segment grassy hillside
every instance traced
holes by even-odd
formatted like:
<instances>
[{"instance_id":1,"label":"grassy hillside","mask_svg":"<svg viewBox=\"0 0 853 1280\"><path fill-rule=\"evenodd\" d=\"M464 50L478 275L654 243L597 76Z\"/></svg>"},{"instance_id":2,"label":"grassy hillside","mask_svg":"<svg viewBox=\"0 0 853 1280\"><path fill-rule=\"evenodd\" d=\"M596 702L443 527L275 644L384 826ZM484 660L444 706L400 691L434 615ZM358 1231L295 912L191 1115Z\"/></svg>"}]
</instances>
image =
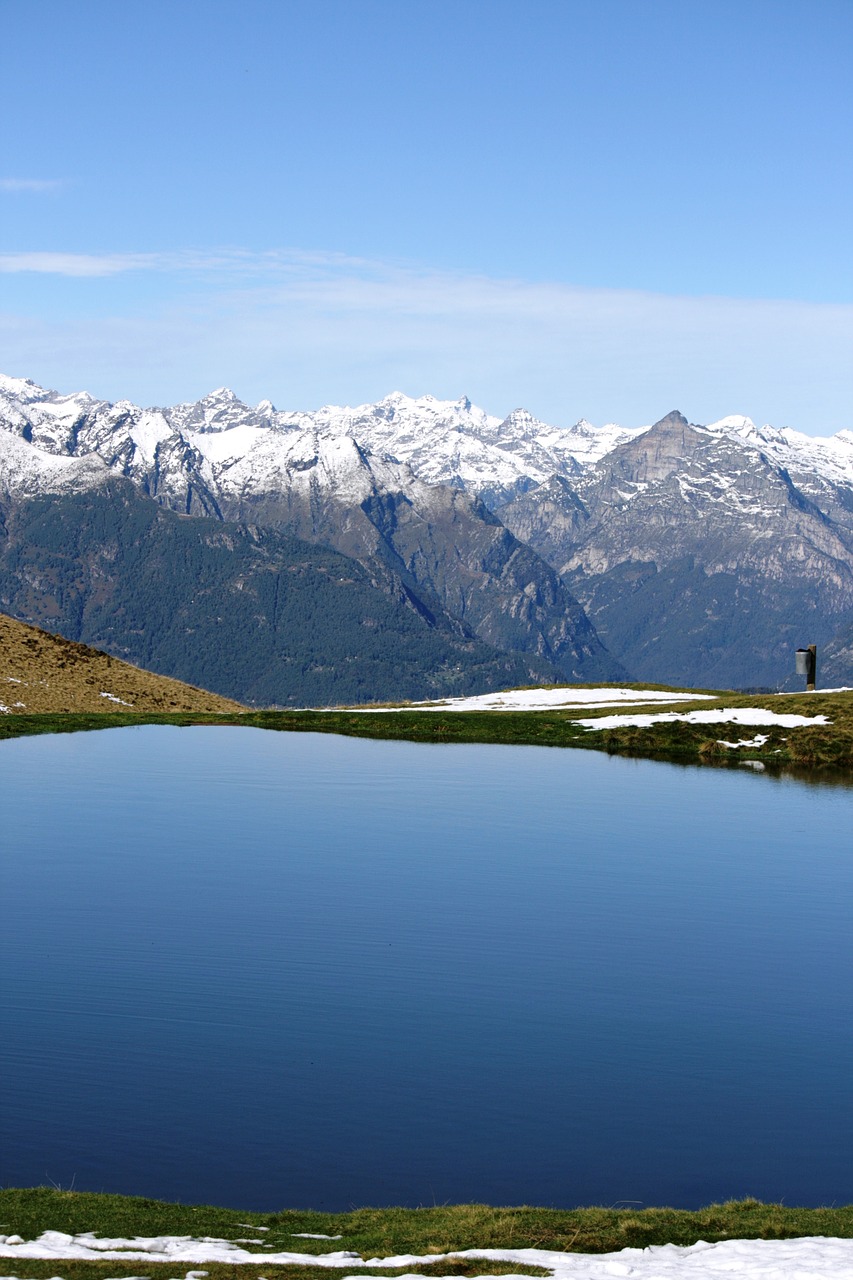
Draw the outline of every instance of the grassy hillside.
<instances>
[{"instance_id":1,"label":"grassy hillside","mask_svg":"<svg viewBox=\"0 0 853 1280\"><path fill-rule=\"evenodd\" d=\"M155 675L82 644L75 643L0 614L0 705L6 715L71 713L107 714L121 707L133 712L147 714L162 712L232 713L241 711L241 704L167 677Z\"/></svg>"}]
</instances>

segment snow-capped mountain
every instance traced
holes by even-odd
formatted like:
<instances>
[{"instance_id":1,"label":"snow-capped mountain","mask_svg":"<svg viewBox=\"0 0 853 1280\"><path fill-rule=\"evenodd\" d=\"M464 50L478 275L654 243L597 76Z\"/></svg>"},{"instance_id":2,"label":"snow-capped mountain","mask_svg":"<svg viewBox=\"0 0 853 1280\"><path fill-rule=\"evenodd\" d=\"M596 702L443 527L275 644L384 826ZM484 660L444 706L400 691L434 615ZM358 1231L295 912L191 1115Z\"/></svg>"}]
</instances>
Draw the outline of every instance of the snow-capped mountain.
<instances>
[{"instance_id":1,"label":"snow-capped mountain","mask_svg":"<svg viewBox=\"0 0 853 1280\"><path fill-rule=\"evenodd\" d=\"M583 421L566 430L543 423L523 409L516 409L504 419L489 415L464 397L457 401L442 401L428 395L415 400L397 392L374 404L350 408L325 407L313 414L277 414L271 419L278 425L292 425L334 435L348 434L374 453L389 455L408 464L417 476L431 484L448 484L479 496L491 506L548 479L552 474L579 475L584 469L634 432L613 426L597 429Z\"/></svg>"},{"instance_id":2,"label":"snow-capped mountain","mask_svg":"<svg viewBox=\"0 0 853 1280\"><path fill-rule=\"evenodd\" d=\"M416 476L430 485L447 484L483 498L490 506L546 481L553 473L575 477L636 432L612 425L596 429L584 420L567 429L547 425L520 408L504 419L489 415L466 399L444 402L428 395L415 400L396 392L377 403L354 408L327 406L312 412L278 411L267 400L252 409L223 387L193 404L144 409L124 400L112 404L83 393L62 396L24 380L0 377L0 426L16 432L41 449L62 454L100 453L113 468L139 481L156 477L156 488L175 492L176 470L230 488L226 473L236 460L251 461L253 484L264 490L289 467L289 458L305 458L319 443L352 438L367 452L408 464Z\"/></svg>"},{"instance_id":3,"label":"snow-capped mountain","mask_svg":"<svg viewBox=\"0 0 853 1280\"><path fill-rule=\"evenodd\" d=\"M583 420L569 427L553 427L520 408L503 418L488 414L465 397L453 402L394 393L375 403L352 407L326 406L314 411L279 411L267 400L252 408L223 387L198 401L165 408L142 408L127 401L108 403L83 392L62 396L26 380L0 376L0 426L54 454L100 453L113 468L138 479L155 471L161 484L167 473L180 469L202 473L217 487L230 488L226 473L239 460L243 484L250 469L253 484L265 490L274 477L311 453L315 442L352 438L368 453L406 463L423 482L461 488L495 506L558 475L582 486L585 475L613 450L651 428L623 428L613 423L598 428ZM853 430L829 438L811 437L787 428L759 427L749 418L737 414L695 429L753 446L803 485L853 486Z\"/></svg>"},{"instance_id":4,"label":"snow-capped mountain","mask_svg":"<svg viewBox=\"0 0 853 1280\"><path fill-rule=\"evenodd\" d=\"M66 461L96 460L161 504L185 514L272 527L333 548L370 566L373 576L427 612L448 613L462 629L499 649L532 654L577 680L618 674L622 669L604 650L580 607L550 566L516 539L478 500L457 487L425 483L405 463L366 448L339 423L282 421L269 405L251 411L228 392L217 392L195 405L168 409L142 409L123 401L113 405L84 396L62 396L7 378L0 385L0 423L32 457L34 475L40 476L44 457Z\"/></svg>"},{"instance_id":5,"label":"snow-capped mountain","mask_svg":"<svg viewBox=\"0 0 853 1280\"><path fill-rule=\"evenodd\" d=\"M783 661L795 631L795 643L823 639L853 614L853 431L822 440L734 415L702 427L674 412L650 427L551 426L519 408L501 420L469 402L393 394L374 404L303 411L278 410L267 400L251 408L224 387L193 403L155 409L48 391L22 379L0 378L0 438L7 435L3 467L26 490L101 483L105 469L130 480L141 492L181 513L279 527L400 575L492 645L534 652L577 676L598 643L565 585L587 605L611 648L638 676L698 683L767 683ZM728 651L745 629L750 633L750 656L730 679ZM767 618L768 640L757 614Z\"/></svg>"}]
</instances>

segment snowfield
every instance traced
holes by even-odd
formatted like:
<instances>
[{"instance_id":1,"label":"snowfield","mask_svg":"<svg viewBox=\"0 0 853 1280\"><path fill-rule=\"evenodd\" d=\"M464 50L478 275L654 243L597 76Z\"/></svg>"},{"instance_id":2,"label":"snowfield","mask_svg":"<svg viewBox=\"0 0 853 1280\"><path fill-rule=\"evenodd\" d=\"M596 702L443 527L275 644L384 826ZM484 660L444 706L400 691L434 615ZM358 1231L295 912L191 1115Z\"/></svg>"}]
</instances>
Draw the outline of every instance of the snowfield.
<instances>
[{"instance_id":1,"label":"snowfield","mask_svg":"<svg viewBox=\"0 0 853 1280\"><path fill-rule=\"evenodd\" d=\"M721 708L712 710L702 710L680 713L669 712L644 714L614 715L598 718L578 719L574 722L591 730L597 730L627 726L645 727L656 724L680 721L695 724L730 723L744 725L776 725L784 727L795 727L809 725L825 725L831 722L823 714L811 717L794 714L784 714L758 708Z\"/></svg>"},{"instance_id":2,"label":"snowfield","mask_svg":"<svg viewBox=\"0 0 853 1280\"><path fill-rule=\"evenodd\" d=\"M461 711L513 711L599 709L633 704L668 703L713 699L715 695L675 691L642 691L625 688L604 687L588 688L561 687L549 689L535 688L511 690L473 696L414 703L398 707L352 707L345 710L368 712L392 710Z\"/></svg>"},{"instance_id":3,"label":"snowfield","mask_svg":"<svg viewBox=\"0 0 853 1280\"><path fill-rule=\"evenodd\" d=\"M547 1268L557 1280L611 1280L615 1277L644 1280L708 1280L724 1276L760 1280L850 1280L853 1275L853 1239L806 1237L788 1240L729 1240L713 1243L700 1242L688 1247L670 1245L630 1248L603 1255L575 1254L534 1249L471 1249L443 1255L408 1255L366 1260L348 1250L317 1255L301 1253L251 1253L229 1240L210 1238L173 1237L97 1239L92 1232L72 1236L50 1230L31 1242L14 1243L20 1238L0 1236L0 1258L63 1260L105 1260L201 1264L219 1262L235 1264L282 1265L304 1264L346 1270L362 1267L407 1267L456 1258L483 1259L482 1278L489 1277L488 1261L503 1261L517 1264L519 1277L531 1266ZM196 1280L205 1273L187 1273L187 1280ZM352 1280L362 1280L354 1271ZM16 1280L11 1274L1 1280Z\"/></svg>"}]
</instances>

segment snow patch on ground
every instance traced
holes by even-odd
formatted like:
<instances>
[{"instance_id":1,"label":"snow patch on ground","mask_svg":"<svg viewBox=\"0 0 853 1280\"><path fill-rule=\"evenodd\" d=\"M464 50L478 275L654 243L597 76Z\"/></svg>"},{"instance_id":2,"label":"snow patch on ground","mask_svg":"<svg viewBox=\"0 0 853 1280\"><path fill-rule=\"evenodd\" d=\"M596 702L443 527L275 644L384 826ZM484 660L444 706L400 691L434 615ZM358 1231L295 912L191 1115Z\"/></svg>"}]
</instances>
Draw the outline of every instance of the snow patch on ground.
<instances>
[{"instance_id":1,"label":"snow patch on ground","mask_svg":"<svg viewBox=\"0 0 853 1280\"><path fill-rule=\"evenodd\" d=\"M562 687L551 689L534 688L504 691L480 695L414 703L401 707L353 707L346 710L369 712L420 710L432 711L517 711L604 708L633 704L672 703L712 699L715 695L677 691L648 690L644 691L622 688L585 688Z\"/></svg>"},{"instance_id":2,"label":"snow patch on ground","mask_svg":"<svg viewBox=\"0 0 853 1280\"><path fill-rule=\"evenodd\" d=\"M123 700L116 695L102 690L99 695L101 697L107 699L116 704L132 707L134 703Z\"/></svg>"},{"instance_id":3,"label":"snow patch on ground","mask_svg":"<svg viewBox=\"0 0 853 1280\"><path fill-rule=\"evenodd\" d=\"M700 1242L688 1247L669 1245L625 1249L604 1255L575 1254L534 1249L471 1249L443 1255L410 1255L364 1260L349 1250L316 1255L291 1253L252 1254L223 1239L174 1237L96 1239L93 1232L73 1236L49 1230L33 1242L9 1243L20 1238L0 1236L0 1257L23 1259L105 1259L125 1261L286 1265L298 1264L348 1270L357 1267L410 1267L455 1258L510 1262L518 1266L518 1275L525 1275L525 1267L544 1267L551 1271L556 1280L612 1280L613 1276L641 1280L713 1280L724 1275L754 1280L849 1280L853 1274L853 1239L808 1237L786 1240L729 1240L713 1243ZM188 1272L188 1280L199 1276ZM16 1280L11 1275L0 1280Z\"/></svg>"},{"instance_id":4,"label":"snow patch on ground","mask_svg":"<svg viewBox=\"0 0 853 1280\"><path fill-rule=\"evenodd\" d=\"M722 740L717 740L717 744L731 749L736 749L744 747L751 748L759 748L765 744L768 740L768 735L758 734L752 739L744 739L734 742Z\"/></svg>"},{"instance_id":5,"label":"snow patch on ground","mask_svg":"<svg viewBox=\"0 0 853 1280\"><path fill-rule=\"evenodd\" d=\"M604 716L598 718L576 719L575 723L591 730L600 730L627 726L646 727L661 723L683 722L695 724L730 723L748 725L777 725L785 727L793 727L809 725L825 725L831 722L823 714L811 717L790 713L784 714L758 708L721 708L712 710L701 710L680 713L672 712Z\"/></svg>"},{"instance_id":6,"label":"snow patch on ground","mask_svg":"<svg viewBox=\"0 0 853 1280\"><path fill-rule=\"evenodd\" d=\"M831 694L853 692L853 688L846 686L835 688L831 688L816 690L798 690L791 693L787 693L786 696L803 696L808 695L812 696L826 694Z\"/></svg>"}]
</instances>

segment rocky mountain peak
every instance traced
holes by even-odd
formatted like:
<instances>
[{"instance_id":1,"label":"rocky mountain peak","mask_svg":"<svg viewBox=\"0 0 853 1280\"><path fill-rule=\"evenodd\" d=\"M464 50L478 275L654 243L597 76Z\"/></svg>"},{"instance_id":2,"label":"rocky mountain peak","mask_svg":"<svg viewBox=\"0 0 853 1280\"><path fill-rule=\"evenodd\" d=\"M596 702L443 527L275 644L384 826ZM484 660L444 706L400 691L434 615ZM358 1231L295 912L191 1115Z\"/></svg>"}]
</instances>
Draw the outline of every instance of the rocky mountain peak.
<instances>
[{"instance_id":1,"label":"rocky mountain peak","mask_svg":"<svg viewBox=\"0 0 853 1280\"><path fill-rule=\"evenodd\" d=\"M530 411L522 407L517 407L508 414L501 427L514 426L526 429L535 428L543 425Z\"/></svg>"},{"instance_id":2,"label":"rocky mountain peak","mask_svg":"<svg viewBox=\"0 0 853 1280\"><path fill-rule=\"evenodd\" d=\"M646 485L658 483L680 473L706 440L704 433L699 428L692 426L680 412L674 411L653 425L650 429L618 445L602 460L601 481L605 487L615 485L618 492L625 482Z\"/></svg>"},{"instance_id":3,"label":"rocky mountain peak","mask_svg":"<svg viewBox=\"0 0 853 1280\"><path fill-rule=\"evenodd\" d=\"M8 375L0 374L0 393L27 402L42 398L49 393L30 379L16 378Z\"/></svg>"},{"instance_id":4,"label":"rocky mountain peak","mask_svg":"<svg viewBox=\"0 0 853 1280\"><path fill-rule=\"evenodd\" d=\"M221 387L209 393L196 402L181 404L164 411L169 422L179 430L187 430L203 433L213 433L227 430L236 425L264 426L268 419L241 401L231 388Z\"/></svg>"},{"instance_id":5,"label":"rocky mountain peak","mask_svg":"<svg viewBox=\"0 0 853 1280\"><path fill-rule=\"evenodd\" d=\"M652 430L673 427L685 427L690 425L687 418L678 410L673 410L653 425Z\"/></svg>"}]
</instances>

